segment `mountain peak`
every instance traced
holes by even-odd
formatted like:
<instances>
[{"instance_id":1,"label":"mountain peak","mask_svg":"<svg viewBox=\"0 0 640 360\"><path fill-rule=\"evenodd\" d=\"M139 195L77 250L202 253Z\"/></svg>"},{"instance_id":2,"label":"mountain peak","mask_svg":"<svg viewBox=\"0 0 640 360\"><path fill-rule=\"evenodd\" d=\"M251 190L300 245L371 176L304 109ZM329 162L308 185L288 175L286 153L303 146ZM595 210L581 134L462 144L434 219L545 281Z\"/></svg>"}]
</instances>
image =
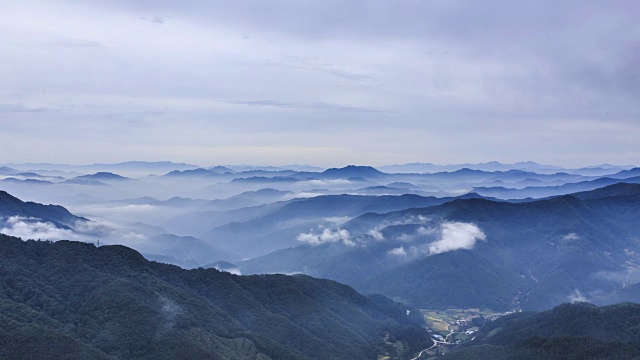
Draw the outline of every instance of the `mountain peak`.
<instances>
[{"instance_id":1,"label":"mountain peak","mask_svg":"<svg viewBox=\"0 0 640 360\"><path fill-rule=\"evenodd\" d=\"M320 174L326 177L344 178L361 177L363 178L378 177L385 174L375 168L370 166L363 166L349 165L342 168L332 168L328 169Z\"/></svg>"},{"instance_id":2,"label":"mountain peak","mask_svg":"<svg viewBox=\"0 0 640 360\"><path fill-rule=\"evenodd\" d=\"M117 181L130 180L132 179L110 172L97 172L93 174L84 175L75 177L74 179L100 180L108 180Z\"/></svg>"}]
</instances>

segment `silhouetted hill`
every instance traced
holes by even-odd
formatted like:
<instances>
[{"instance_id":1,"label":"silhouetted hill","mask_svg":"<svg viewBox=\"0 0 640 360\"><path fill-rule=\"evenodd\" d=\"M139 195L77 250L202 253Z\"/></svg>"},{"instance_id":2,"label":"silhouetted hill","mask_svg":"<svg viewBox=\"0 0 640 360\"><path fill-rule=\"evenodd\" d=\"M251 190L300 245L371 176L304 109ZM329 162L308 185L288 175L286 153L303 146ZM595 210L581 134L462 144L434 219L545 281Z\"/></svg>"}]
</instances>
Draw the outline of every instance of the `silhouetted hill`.
<instances>
[{"instance_id":1,"label":"silhouetted hill","mask_svg":"<svg viewBox=\"0 0 640 360\"><path fill-rule=\"evenodd\" d=\"M61 228L67 228L72 225L77 221L87 221L87 219L73 215L64 207L57 205L45 205L33 202L25 202L11 195L4 191L0 191L0 218L8 218L14 216L37 219L47 222L50 222Z\"/></svg>"},{"instance_id":2,"label":"silhouetted hill","mask_svg":"<svg viewBox=\"0 0 640 360\"><path fill-rule=\"evenodd\" d=\"M52 182L44 180L34 179L24 179L24 180L11 177L10 177L0 180L0 182L5 183L15 184L34 185L49 185L53 184Z\"/></svg>"},{"instance_id":3,"label":"silhouetted hill","mask_svg":"<svg viewBox=\"0 0 640 360\"><path fill-rule=\"evenodd\" d=\"M11 175L19 173L19 170L14 169L6 166L0 166L0 174L7 175Z\"/></svg>"},{"instance_id":4,"label":"silhouetted hill","mask_svg":"<svg viewBox=\"0 0 640 360\"><path fill-rule=\"evenodd\" d=\"M594 190L603 187L623 182L630 183L640 183L640 177L633 177L622 179L616 179L608 177L604 177L593 180L572 182L560 185L550 186L532 186L519 189L515 189L500 187L480 187L474 188L474 191L484 196L490 196L505 199L542 198L567 194Z\"/></svg>"},{"instance_id":5,"label":"silhouetted hill","mask_svg":"<svg viewBox=\"0 0 640 360\"><path fill-rule=\"evenodd\" d=\"M187 270L146 260L134 250L121 246L105 246L98 248L91 244L63 241L54 243L31 241L0 235L0 358L45 359L75 358L120 359L374 359L379 355L401 353L397 358L408 359L420 349L431 345L418 312L412 309L379 296L365 297L347 286L330 281L301 276L237 276L212 269ZM385 337L396 342L385 343Z\"/></svg>"},{"instance_id":6,"label":"silhouetted hill","mask_svg":"<svg viewBox=\"0 0 640 360\"><path fill-rule=\"evenodd\" d=\"M228 173L235 173L235 171L227 167L223 166L216 166L212 167L206 168L210 171L221 174Z\"/></svg>"},{"instance_id":7,"label":"silhouetted hill","mask_svg":"<svg viewBox=\"0 0 640 360\"><path fill-rule=\"evenodd\" d=\"M321 173L320 173L319 177L323 178L327 178L344 179L355 177L361 177L367 179L371 179L379 177L386 175L375 168L368 166L361 166L349 165L342 168L332 168L328 169Z\"/></svg>"},{"instance_id":8,"label":"silhouetted hill","mask_svg":"<svg viewBox=\"0 0 640 360\"><path fill-rule=\"evenodd\" d=\"M635 177L640 177L640 167L636 167L628 170L623 170L617 173L610 175L611 178L625 179Z\"/></svg>"},{"instance_id":9,"label":"silhouetted hill","mask_svg":"<svg viewBox=\"0 0 640 360\"><path fill-rule=\"evenodd\" d=\"M206 169L202 168L195 169L191 169L180 171L182 170L174 170L162 176L168 178L192 177L208 177L220 175L220 173Z\"/></svg>"},{"instance_id":10,"label":"silhouetted hill","mask_svg":"<svg viewBox=\"0 0 640 360\"><path fill-rule=\"evenodd\" d=\"M77 179L86 180L109 181L122 181L133 180L131 179L114 173L108 172L98 172L94 174L93 174L78 176L73 179Z\"/></svg>"},{"instance_id":11,"label":"silhouetted hill","mask_svg":"<svg viewBox=\"0 0 640 360\"><path fill-rule=\"evenodd\" d=\"M255 191L247 191L237 195L224 199L211 200L207 204L208 207L213 209L224 210L239 209L245 207L257 206L278 201L282 201L292 198L294 193L289 191L282 191L270 188L265 188Z\"/></svg>"},{"instance_id":12,"label":"silhouetted hill","mask_svg":"<svg viewBox=\"0 0 640 360\"><path fill-rule=\"evenodd\" d=\"M640 184L621 183L617 183L609 186L590 191L575 193L571 195L583 200L596 199L602 199L616 197L629 197L631 198L640 196Z\"/></svg>"}]
</instances>

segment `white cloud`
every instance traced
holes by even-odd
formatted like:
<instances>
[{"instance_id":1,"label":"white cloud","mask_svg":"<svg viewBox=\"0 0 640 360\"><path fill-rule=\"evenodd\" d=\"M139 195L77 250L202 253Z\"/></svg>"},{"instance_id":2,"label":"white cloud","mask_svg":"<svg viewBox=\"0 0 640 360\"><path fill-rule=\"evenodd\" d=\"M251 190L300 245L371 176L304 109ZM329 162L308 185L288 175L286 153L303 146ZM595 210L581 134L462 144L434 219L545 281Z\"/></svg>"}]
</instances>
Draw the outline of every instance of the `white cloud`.
<instances>
[{"instance_id":1,"label":"white cloud","mask_svg":"<svg viewBox=\"0 0 640 360\"><path fill-rule=\"evenodd\" d=\"M76 235L73 231L56 227L53 223L42 221L41 219L18 216L12 216L7 219L3 228L0 229L0 232L9 235L19 237L23 239L61 240L65 239L70 240L75 239Z\"/></svg>"},{"instance_id":2,"label":"white cloud","mask_svg":"<svg viewBox=\"0 0 640 360\"><path fill-rule=\"evenodd\" d=\"M417 234L423 236L436 234L435 233L438 231L434 228L430 228L432 227L427 228L422 226L417 229Z\"/></svg>"},{"instance_id":3,"label":"white cloud","mask_svg":"<svg viewBox=\"0 0 640 360\"><path fill-rule=\"evenodd\" d=\"M314 246L326 243L335 243L342 242L346 245L350 246L354 246L355 242L351 240L350 235L348 231L344 229L338 229L334 230L330 229L324 229L321 234L307 233L302 233L297 236L297 240Z\"/></svg>"},{"instance_id":4,"label":"white cloud","mask_svg":"<svg viewBox=\"0 0 640 360\"><path fill-rule=\"evenodd\" d=\"M574 292L568 295L567 298L571 303L580 302L587 302L588 300L580 291L579 289L575 289Z\"/></svg>"},{"instance_id":5,"label":"white cloud","mask_svg":"<svg viewBox=\"0 0 640 360\"><path fill-rule=\"evenodd\" d=\"M575 233L570 233L566 235L564 235L562 240L567 241L571 241L580 239L580 237Z\"/></svg>"},{"instance_id":6,"label":"white cloud","mask_svg":"<svg viewBox=\"0 0 640 360\"><path fill-rule=\"evenodd\" d=\"M376 229L373 229L367 232L368 235L372 236L375 240L380 241L381 241L385 240L384 236L380 231Z\"/></svg>"},{"instance_id":7,"label":"white cloud","mask_svg":"<svg viewBox=\"0 0 640 360\"><path fill-rule=\"evenodd\" d=\"M474 224L458 222L446 222L441 225L441 237L439 240L428 245L428 250L430 255L438 254L450 251L473 248L477 240L485 240L486 236L480 228Z\"/></svg>"},{"instance_id":8,"label":"white cloud","mask_svg":"<svg viewBox=\"0 0 640 360\"><path fill-rule=\"evenodd\" d=\"M387 254L400 257L405 257L407 256L407 252L405 251L404 247L399 247L397 248L392 249L388 251L387 250Z\"/></svg>"},{"instance_id":9,"label":"white cloud","mask_svg":"<svg viewBox=\"0 0 640 360\"><path fill-rule=\"evenodd\" d=\"M217 267L216 265L215 269L220 271L227 272L234 275L242 275L242 273L240 269L236 267L230 268L232 267L227 268Z\"/></svg>"},{"instance_id":10,"label":"white cloud","mask_svg":"<svg viewBox=\"0 0 640 360\"><path fill-rule=\"evenodd\" d=\"M300 193L296 193L292 198L311 198L323 195L322 193L301 192Z\"/></svg>"},{"instance_id":11,"label":"white cloud","mask_svg":"<svg viewBox=\"0 0 640 360\"><path fill-rule=\"evenodd\" d=\"M321 187L331 187L349 185L353 183L349 180L343 179L323 180L319 180L315 179L313 180L302 181L298 182L298 185L306 186Z\"/></svg>"}]
</instances>

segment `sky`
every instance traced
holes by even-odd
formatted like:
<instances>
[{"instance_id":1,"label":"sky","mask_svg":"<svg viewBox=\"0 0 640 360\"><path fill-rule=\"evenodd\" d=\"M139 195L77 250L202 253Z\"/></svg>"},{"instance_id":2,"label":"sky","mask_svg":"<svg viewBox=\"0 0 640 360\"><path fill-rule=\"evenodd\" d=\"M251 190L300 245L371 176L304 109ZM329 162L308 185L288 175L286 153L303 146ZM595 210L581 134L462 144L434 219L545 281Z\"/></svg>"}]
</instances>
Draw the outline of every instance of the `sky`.
<instances>
[{"instance_id":1,"label":"sky","mask_svg":"<svg viewBox=\"0 0 640 360\"><path fill-rule=\"evenodd\" d=\"M416 162L449 163L528 160L571 167L603 163L640 164L640 1L562 1L291 0L79 1L0 1L0 163L41 162L84 164L135 160L188 162L203 165L234 164L343 166L349 164L377 165Z\"/></svg>"}]
</instances>

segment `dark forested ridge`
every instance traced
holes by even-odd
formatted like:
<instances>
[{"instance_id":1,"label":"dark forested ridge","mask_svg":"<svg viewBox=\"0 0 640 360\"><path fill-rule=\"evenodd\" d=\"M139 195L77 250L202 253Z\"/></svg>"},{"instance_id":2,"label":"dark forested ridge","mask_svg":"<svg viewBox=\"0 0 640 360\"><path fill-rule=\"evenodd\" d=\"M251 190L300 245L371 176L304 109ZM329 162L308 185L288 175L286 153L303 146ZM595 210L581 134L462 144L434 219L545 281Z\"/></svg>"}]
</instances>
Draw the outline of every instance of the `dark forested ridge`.
<instances>
[{"instance_id":1,"label":"dark forested ridge","mask_svg":"<svg viewBox=\"0 0 640 360\"><path fill-rule=\"evenodd\" d=\"M624 303L600 308L587 303L561 304L551 310L538 313L520 313L507 316L486 324L480 331L474 341L468 343L444 356L441 360L467 360L492 359L496 360L573 359L579 360L602 359L637 359L640 355L640 304Z\"/></svg>"},{"instance_id":2,"label":"dark forested ridge","mask_svg":"<svg viewBox=\"0 0 640 360\"><path fill-rule=\"evenodd\" d=\"M64 207L57 205L46 205L33 202L25 202L15 197L4 191L0 190L0 223L3 217L19 216L22 217L39 219L50 222L61 228L67 228L67 225L71 225L77 221L87 221L87 219L73 215Z\"/></svg>"},{"instance_id":3,"label":"dark forested ridge","mask_svg":"<svg viewBox=\"0 0 640 360\"><path fill-rule=\"evenodd\" d=\"M27 241L0 234L0 358L59 359L68 358L124 359L376 359L380 353L407 359L421 349L430 346L431 341L422 327L422 319L418 311L380 296L365 297L347 286L331 281L302 276L269 275L238 276L212 269L185 270L175 266L146 261L137 251L121 246L105 246L98 248L90 244L66 241L54 242Z\"/></svg>"}]
</instances>

